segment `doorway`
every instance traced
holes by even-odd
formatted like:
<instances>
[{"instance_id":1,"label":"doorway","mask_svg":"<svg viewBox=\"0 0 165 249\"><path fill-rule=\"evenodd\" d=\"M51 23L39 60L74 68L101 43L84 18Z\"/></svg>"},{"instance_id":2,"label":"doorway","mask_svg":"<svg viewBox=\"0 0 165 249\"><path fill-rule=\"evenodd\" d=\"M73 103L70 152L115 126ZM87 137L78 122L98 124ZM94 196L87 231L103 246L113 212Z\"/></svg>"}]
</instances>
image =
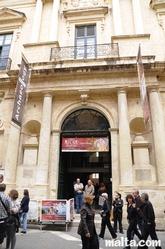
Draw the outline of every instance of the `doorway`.
<instances>
[{"instance_id":1,"label":"doorway","mask_svg":"<svg viewBox=\"0 0 165 249\"><path fill-rule=\"evenodd\" d=\"M97 111L89 109L82 109L76 111L68 116L63 123L62 128L60 147L59 175L58 190L58 198L63 199L69 199L74 197L74 184L77 178L81 178L80 179L84 186L87 184L88 179L91 179L94 183L96 191L97 191L99 183L104 182L108 191L110 199L112 195L111 168L111 139L109 131L109 124L106 118L102 114Z\"/></svg>"}]
</instances>

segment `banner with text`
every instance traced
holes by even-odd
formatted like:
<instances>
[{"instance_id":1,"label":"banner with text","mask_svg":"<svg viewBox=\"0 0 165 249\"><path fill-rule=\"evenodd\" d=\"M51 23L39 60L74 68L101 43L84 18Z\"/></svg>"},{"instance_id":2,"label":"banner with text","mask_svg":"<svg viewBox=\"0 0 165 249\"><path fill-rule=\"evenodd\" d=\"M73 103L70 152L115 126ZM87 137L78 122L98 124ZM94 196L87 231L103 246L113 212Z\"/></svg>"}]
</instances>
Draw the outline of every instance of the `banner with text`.
<instances>
[{"instance_id":1,"label":"banner with text","mask_svg":"<svg viewBox=\"0 0 165 249\"><path fill-rule=\"evenodd\" d=\"M104 137L100 138L96 137L84 138L79 138L75 137L77 138L62 138L62 152L74 151L78 152L79 151L87 151L94 152L98 151L101 152L105 151L109 151L109 141L108 137Z\"/></svg>"},{"instance_id":2,"label":"banner with text","mask_svg":"<svg viewBox=\"0 0 165 249\"><path fill-rule=\"evenodd\" d=\"M139 80L140 90L142 105L143 112L144 124L146 125L149 119L149 107L147 95L146 86L145 80L144 71L142 60L141 51L141 47L139 46L138 54L137 59L138 78Z\"/></svg>"},{"instance_id":3,"label":"banner with text","mask_svg":"<svg viewBox=\"0 0 165 249\"><path fill-rule=\"evenodd\" d=\"M12 117L12 121L18 125L21 126L22 122L23 115L25 104L26 94L26 90L29 78L29 73L30 73L28 65L22 57L22 61L20 67L17 83L15 99L14 104L13 112Z\"/></svg>"}]
</instances>

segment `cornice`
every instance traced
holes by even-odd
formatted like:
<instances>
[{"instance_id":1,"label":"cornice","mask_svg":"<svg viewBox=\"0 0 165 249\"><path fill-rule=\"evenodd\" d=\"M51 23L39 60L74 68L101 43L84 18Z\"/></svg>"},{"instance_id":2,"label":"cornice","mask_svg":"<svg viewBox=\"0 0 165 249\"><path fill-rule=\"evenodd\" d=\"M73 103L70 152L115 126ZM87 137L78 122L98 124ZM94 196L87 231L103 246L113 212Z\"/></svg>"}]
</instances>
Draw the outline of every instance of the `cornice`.
<instances>
[{"instance_id":1,"label":"cornice","mask_svg":"<svg viewBox=\"0 0 165 249\"><path fill-rule=\"evenodd\" d=\"M165 0L152 0L150 1L150 5L153 9L157 10L160 9L164 9L165 12Z\"/></svg>"},{"instance_id":2,"label":"cornice","mask_svg":"<svg viewBox=\"0 0 165 249\"><path fill-rule=\"evenodd\" d=\"M96 7L98 8L94 7L96 8L88 8L78 9L63 11L64 17L67 18L72 17L76 18L76 16L90 16L103 14L104 15L108 13L108 7Z\"/></svg>"}]
</instances>

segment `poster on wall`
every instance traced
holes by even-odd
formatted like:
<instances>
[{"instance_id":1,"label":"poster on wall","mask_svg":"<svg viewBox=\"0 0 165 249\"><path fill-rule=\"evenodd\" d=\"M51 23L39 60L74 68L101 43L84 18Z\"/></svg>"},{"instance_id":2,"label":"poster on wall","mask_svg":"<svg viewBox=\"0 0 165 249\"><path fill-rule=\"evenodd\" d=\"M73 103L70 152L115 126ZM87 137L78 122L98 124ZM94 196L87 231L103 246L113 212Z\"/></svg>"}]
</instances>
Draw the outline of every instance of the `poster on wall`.
<instances>
[{"instance_id":1,"label":"poster on wall","mask_svg":"<svg viewBox=\"0 0 165 249\"><path fill-rule=\"evenodd\" d=\"M109 151L109 141L108 137L97 137L79 138L64 138L63 136L62 141L62 152L74 151L78 152L79 151L85 151L96 152L96 151L100 152L104 152Z\"/></svg>"},{"instance_id":2,"label":"poster on wall","mask_svg":"<svg viewBox=\"0 0 165 249\"><path fill-rule=\"evenodd\" d=\"M43 221L66 221L67 217L67 211L66 213L67 205L67 200L42 200L41 205L41 215L40 220Z\"/></svg>"}]
</instances>

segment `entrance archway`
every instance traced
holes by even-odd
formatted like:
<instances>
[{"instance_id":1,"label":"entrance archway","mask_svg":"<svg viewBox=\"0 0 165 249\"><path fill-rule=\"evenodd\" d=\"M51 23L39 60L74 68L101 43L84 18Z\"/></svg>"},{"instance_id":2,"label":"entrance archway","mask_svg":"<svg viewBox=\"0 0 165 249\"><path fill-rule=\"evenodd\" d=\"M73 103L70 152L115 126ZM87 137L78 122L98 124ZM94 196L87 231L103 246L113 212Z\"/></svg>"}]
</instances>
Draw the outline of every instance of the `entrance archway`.
<instances>
[{"instance_id":1,"label":"entrance archway","mask_svg":"<svg viewBox=\"0 0 165 249\"><path fill-rule=\"evenodd\" d=\"M111 139L109 130L110 126L108 120L99 112L95 110L91 109L80 109L71 113L64 121L61 128L60 157L59 169L58 194L58 198L66 198L68 199L74 197L74 191L73 186L75 182L76 178L80 178L82 183L86 185L88 179L93 180L97 191L97 186L100 182L104 182L110 194L112 192L111 177Z\"/></svg>"}]
</instances>

